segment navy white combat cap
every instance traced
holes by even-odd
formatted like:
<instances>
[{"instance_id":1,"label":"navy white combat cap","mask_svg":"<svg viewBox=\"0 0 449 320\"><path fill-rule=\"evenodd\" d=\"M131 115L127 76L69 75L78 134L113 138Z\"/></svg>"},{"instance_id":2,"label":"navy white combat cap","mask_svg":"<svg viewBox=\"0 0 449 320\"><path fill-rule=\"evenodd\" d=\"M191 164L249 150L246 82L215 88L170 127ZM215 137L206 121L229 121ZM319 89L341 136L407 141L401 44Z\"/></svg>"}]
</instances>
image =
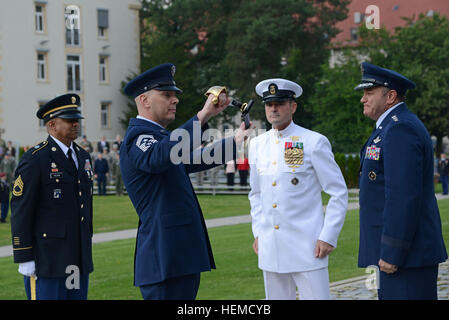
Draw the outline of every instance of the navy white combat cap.
<instances>
[{"instance_id":1,"label":"navy white combat cap","mask_svg":"<svg viewBox=\"0 0 449 320\"><path fill-rule=\"evenodd\" d=\"M278 78L273 79L269 79L259 82L256 86L255 90L258 95L262 97L262 101L265 103L272 101L283 102L281 101L293 100L298 97L302 94L303 90L301 86L294 82L289 80Z\"/></svg>"},{"instance_id":2,"label":"navy white combat cap","mask_svg":"<svg viewBox=\"0 0 449 320\"><path fill-rule=\"evenodd\" d=\"M141 94L148 91L153 89L157 90L166 91L171 91L182 92L182 90L177 87L174 78L175 73L176 69L174 64L169 63L165 63L150 69L139 75L130 81L124 88L124 93L129 96L135 98Z\"/></svg>"},{"instance_id":3,"label":"navy white combat cap","mask_svg":"<svg viewBox=\"0 0 449 320\"><path fill-rule=\"evenodd\" d=\"M408 79L404 76L392 70L387 69L376 66L366 62L361 62L362 78L362 82L353 89L357 90L361 90L378 86L383 86L397 91L400 96L403 96L408 89L413 89L417 86L414 82Z\"/></svg>"}]
</instances>

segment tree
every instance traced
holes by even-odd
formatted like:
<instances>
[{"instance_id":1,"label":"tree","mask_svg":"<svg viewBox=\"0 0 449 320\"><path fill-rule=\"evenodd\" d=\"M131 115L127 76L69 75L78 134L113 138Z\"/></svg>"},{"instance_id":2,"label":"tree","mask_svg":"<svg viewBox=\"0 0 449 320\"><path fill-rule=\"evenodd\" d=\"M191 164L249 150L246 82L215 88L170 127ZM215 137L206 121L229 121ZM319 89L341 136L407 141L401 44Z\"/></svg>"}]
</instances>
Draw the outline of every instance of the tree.
<instances>
[{"instance_id":1,"label":"tree","mask_svg":"<svg viewBox=\"0 0 449 320\"><path fill-rule=\"evenodd\" d=\"M377 34L371 30L361 29L364 49L374 64L378 64L390 69L396 70L415 82L418 87L407 92L407 103L411 110L417 114L431 134L437 137L436 153L440 153L442 149L442 138L449 133L449 21L446 17L435 14L432 18L420 13L418 20L413 17L406 20L408 25L396 29L393 34L385 31ZM380 44L383 50L379 51Z\"/></svg>"},{"instance_id":2,"label":"tree","mask_svg":"<svg viewBox=\"0 0 449 320\"><path fill-rule=\"evenodd\" d=\"M352 153L358 152L369 135L374 125L374 123L363 115L363 107L360 101L361 97L360 91L355 91L354 88L360 82L361 76L360 68L357 57L348 50L344 56L346 60L344 64L339 64L332 68L327 63L322 65L323 72L322 79L315 84L316 88L315 93L309 101L314 107L316 122L313 129L325 135L330 141L333 147L334 152Z\"/></svg>"},{"instance_id":3,"label":"tree","mask_svg":"<svg viewBox=\"0 0 449 320\"><path fill-rule=\"evenodd\" d=\"M256 99L256 105L252 111L253 118L265 119L261 108L257 108L260 100L256 95L254 89L256 84L263 79L274 77L286 77L301 84L305 90L300 102L305 103L313 91L313 84L320 74L320 65L328 59L330 39L338 33L335 23L346 18L348 0L279 0L275 2L270 0L208 0L142 0L142 69L164 62L174 62L177 66L176 81L184 91L178 110L186 111L184 115L177 113L177 124L186 120L187 116L202 105L204 98L203 94L211 85L224 85L230 88L235 98L245 101ZM313 121L311 110L304 111L301 107L295 116L300 121L309 123Z\"/></svg>"},{"instance_id":4,"label":"tree","mask_svg":"<svg viewBox=\"0 0 449 320\"><path fill-rule=\"evenodd\" d=\"M415 17L409 18L406 26L397 28L394 32L390 32L385 29L375 30L368 30L363 25L359 31L361 40L360 46L354 49L348 48L342 54L342 63L333 68L326 64L322 65L323 74L320 80L315 84L317 88L310 101L314 104L316 121L314 128L328 137L332 143L335 151L346 152L357 152L371 132L374 123L363 116L360 100L361 94L352 89L360 82L361 72L359 67L362 57L373 64L397 71L415 82L418 87L407 92L407 104L411 110L417 114L426 126L429 132L437 137L437 153L442 149L442 138L449 133L449 20L436 14L432 18L421 14L417 20Z\"/></svg>"}]
</instances>

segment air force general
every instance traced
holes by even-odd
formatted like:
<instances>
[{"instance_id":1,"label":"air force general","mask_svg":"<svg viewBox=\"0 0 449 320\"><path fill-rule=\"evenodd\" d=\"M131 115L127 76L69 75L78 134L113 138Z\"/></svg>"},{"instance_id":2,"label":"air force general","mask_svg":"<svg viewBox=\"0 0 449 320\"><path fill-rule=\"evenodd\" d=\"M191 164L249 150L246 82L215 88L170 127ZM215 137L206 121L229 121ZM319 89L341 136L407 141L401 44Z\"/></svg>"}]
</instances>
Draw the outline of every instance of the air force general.
<instances>
[{"instance_id":1,"label":"air force general","mask_svg":"<svg viewBox=\"0 0 449 320\"><path fill-rule=\"evenodd\" d=\"M373 132L361 150L360 157L360 224L359 267L378 266L380 278L378 292L379 299L437 299L437 286L438 264L447 259L446 247L443 240L440 216L434 189L433 149L429 134L420 119L408 109L405 100L406 90L415 88L415 83L395 71L362 62L362 82L354 89L363 91L363 114L377 122Z\"/></svg>"}]
</instances>

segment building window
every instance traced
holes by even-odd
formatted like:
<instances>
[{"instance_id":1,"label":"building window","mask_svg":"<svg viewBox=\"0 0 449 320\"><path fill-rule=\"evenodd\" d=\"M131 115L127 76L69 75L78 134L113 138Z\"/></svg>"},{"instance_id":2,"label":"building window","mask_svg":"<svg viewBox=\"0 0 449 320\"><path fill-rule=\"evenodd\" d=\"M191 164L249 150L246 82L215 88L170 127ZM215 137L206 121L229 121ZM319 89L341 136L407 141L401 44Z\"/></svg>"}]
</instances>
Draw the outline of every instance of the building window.
<instances>
[{"instance_id":1,"label":"building window","mask_svg":"<svg viewBox=\"0 0 449 320\"><path fill-rule=\"evenodd\" d=\"M43 119L39 119L39 129L44 128L46 128L46 125ZM39 101L38 104L38 108L40 108L44 106L47 102L48 101Z\"/></svg>"},{"instance_id":2,"label":"building window","mask_svg":"<svg viewBox=\"0 0 449 320\"><path fill-rule=\"evenodd\" d=\"M100 56L99 59L99 79L100 83L107 83L109 82L108 75L109 75L108 70L108 57L106 56Z\"/></svg>"},{"instance_id":3,"label":"building window","mask_svg":"<svg viewBox=\"0 0 449 320\"><path fill-rule=\"evenodd\" d=\"M109 102L102 102L101 105L101 115L100 113L101 121L101 128L105 129L110 128L110 109L111 103Z\"/></svg>"},{"instance_id":4,"label":"building window","mask_svg":"<svg viewBox=\"0 0 449 320\"><path fill-rule=\"evenodd\" d=\"M350 29L351 39L352 41L356 41L358 39L357 28L352 28Z\"/></svg>"},{"instance_id":5,"label":"building window","mask_svg":"<svg viewBox=\"0 0 449 320\"><path fill-rule=\"evenodd\" d=\"M68 6L65 10L65 18L66 40L66 45L73 46L80 46L80 17L79 8L75 6Z\"/></svg>"},{"instance_id":6,"label":"building window","mask_svg":"<svg viewBox=\"0 0 449 320\"><path fill-rule=\"evenodd\" d=\"M354 22L355 24L359 24L362 23L365 18L365 14L364 13L356 12L354 14Z\"/></svg>"},{"instance_id":7,"label":"building window","mask_svg":"<svg viewBox=\"0 0 449 320\"><path fill-rule=\"evenodd\" d=\"M36 4L35 7L35 31L37 32L41 32L41 33L45 32L45 5L43 4Z\"/></svg>"},{"instance_id":8,"label":"building window","mask_svg":"<svg viewBox=\"0 0 449 320\"><path fill-rule=\"evenodd\" d=\"M40 80L47 80L47 53L43 52L37 52L37 79Z\"/></svg>"},{"instance_id":9,"label":"building window","mask_svg":"<svg viewBox=\"0 0 449 320\"><path fill-rule=\"evenodd\" d=\"M78 92L82 91L81 72L81 66L80 57L76 55L68 55L67 58L67 90L70 91Z\"/></svg>"},{"instance_id":10,"label":"building window","mask_svg":"<svg viewBox=\"0 0 449 320\"><path fill-rule=\"evenodd\" d=\"M97 9L98 30L98 37L102 39L106 39L108 35L108 33L107 35L109 25L108 24L108 10L106 9Z\"/></svg>"}]
</instances>

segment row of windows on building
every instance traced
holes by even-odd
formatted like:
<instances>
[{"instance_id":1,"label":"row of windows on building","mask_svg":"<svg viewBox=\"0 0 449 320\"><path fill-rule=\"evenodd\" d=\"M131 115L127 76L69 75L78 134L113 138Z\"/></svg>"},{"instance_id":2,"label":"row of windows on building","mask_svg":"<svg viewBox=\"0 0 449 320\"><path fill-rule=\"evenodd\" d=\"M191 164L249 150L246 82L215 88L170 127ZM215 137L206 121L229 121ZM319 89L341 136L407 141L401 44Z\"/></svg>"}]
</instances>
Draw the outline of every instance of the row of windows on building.
<instances>
[{"instance_id":1,"label":"row of windows on building","mask_svg":"<svg viewBox=\"0 0 449 320\"><path fill-rule=\"evenodd\" d=\"M64 17L65 21L65 37L66 45L75 46L80 46L81 44L80 38L81 22L79 18L79 9L73 5L65 7ZM35 3L35 31L43 34L47 32L47 26L46 3ZM107 9L97 9L98 34L98 38L103 39L107 39L108 35L109 21ZM71 23L73 27L68 27Z\"/></svg>"},{"instance_id":2,"label":"row of windows on building","mask_svg":"<svg viewBox=\"0 0 449 320\"><path fill-rule=\"evenodd\" d=\"M66 57L67 74L66 75L67 90L77 92L81 92L83 87L82 85L81 72L81 59L79 55L71 55L71 54ZM42 81L48 81L48 59L48 52L38 51L37 54L37 80ZM99 83L104 84L109 84L109 56L100 55L98 59L98 79Z\"/></svg>"},{"instance_id":3,"label":"row of windows on building","mask_svg":"<svg viewBox=\"0 0 449 320\"><path fill-rule=\"evenodd\" d=\"M100 103L99 113L100 111L100 128L103 129L110 129L111 119L110 120L111 114L111 106L112 102L110 101L104 101ZM46 126L44 122L44 120L40 119L39 122L39 127L41 128L45 128ZM45 105L48 101L40 101L39 100L38 105L39 108Z\"/></svg>"}]
</instances>

